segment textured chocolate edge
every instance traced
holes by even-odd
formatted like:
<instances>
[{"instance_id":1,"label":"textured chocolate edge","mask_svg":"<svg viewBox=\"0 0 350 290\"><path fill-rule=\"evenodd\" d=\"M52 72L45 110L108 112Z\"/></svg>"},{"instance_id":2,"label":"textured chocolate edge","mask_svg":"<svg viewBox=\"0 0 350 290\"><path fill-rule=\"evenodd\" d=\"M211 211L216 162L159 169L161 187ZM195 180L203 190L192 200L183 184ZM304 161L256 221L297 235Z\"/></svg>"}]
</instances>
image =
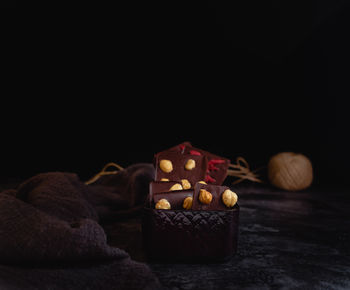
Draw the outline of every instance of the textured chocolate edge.
<instances>
[{"instance_id":1,"label":"textured chocolate edge","mask_svg":"<svg viewBox=\"0 0 350 290\"><path fill-rule=\"evenodd\" d=\"M237 253L238 241L239 217L240 208L237 203L232 209L217 211L203 211L181 210L159 210L153 209L147 206L143 208L142 223L143 246L147 260L151 261L168 262L200 262L222 262L229 259ZM197 251L195 254L188 250L181 253L178 248L180 245L184 245L188 240L176 243L175 241L173 245L166 244L153 244L159 242L160 243L159 236L161 234L168 235L169 231L164 225L157 227L157 219L161 218L161 213L170 214L176 215L186 212L199 213L204 213L208 216L212 216L216 214L223 215L231 220L232 225L229 229L231 238L231 241L226 241L230 244L227 245L228 249L222 249L220 254L215 256L214 254L208 255L205 251L202 253ZM192 235L189 240L195 241L201 239L193 234L193 231L189 232L181 232L182 229L177 229L181 233L179 239L186 239L186 235ZM174 232L170 234L174 237ZM226 227L223 231L227 231ZM217 247L217 245L213 245L213 247ZM170 248L174 245L174 249ZM209 231L212 230L208 228Z\"/></svg>"}]
</instances>

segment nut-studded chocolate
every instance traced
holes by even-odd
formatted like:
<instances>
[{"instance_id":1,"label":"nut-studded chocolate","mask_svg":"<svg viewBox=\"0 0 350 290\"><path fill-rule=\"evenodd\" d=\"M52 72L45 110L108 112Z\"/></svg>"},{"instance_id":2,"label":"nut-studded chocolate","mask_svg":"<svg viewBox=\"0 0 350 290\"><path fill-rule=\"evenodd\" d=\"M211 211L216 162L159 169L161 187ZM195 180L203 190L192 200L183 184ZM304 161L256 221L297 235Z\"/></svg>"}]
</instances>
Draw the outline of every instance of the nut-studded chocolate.
<instances>
[{"instance_id":1,"label":"nut-studded chocolate","mask_svg":"<svg viewBox=\"0 0 350 290\"><path fill-rule=\"evenodd\" d=\"M180 152L185 155L189 154L193 156L198 156L202 155L207 157L208 161L208 165L207 172L206 176L204 180L209 184L221 185L225 179L227 175L228 168L230 163L229 159L222 157L201 149L194 147L188 142L183 143L169 149L175 151Z\"/></svg>"},{"instance_id":2,"label":"nut-studded chocolate","mask_svg":"<svg viewBox=\"0 0 350 290\"><path fill-rule=\"evenodd\" d=\"M156 168L155 179L157 182L164 178L168 179L171 181L180 181L186 179L193 186L197 181L204 180L207 173L208 162L206 157L202 155L200 156L193 155L187 154L182 154L178 152L169 151L165 151L155 155L155 161L154 163ZM163 164L161 162L162 160L166 160L172 163L172 170L164 170Z\"/></svg>"},{"instance_id":3,"label":"nut-studded chocolate","mask_svg":"<svg viewBox=\"0 0 350 290\"><path fill-rule=\"evenodd\" d=\"M184 200L188 197L194 198L193 197L193 190L178 190L176 191L172 191L159 193L155 193L153 196L153 203L156 204L162 199L166 199L171 205L171 209L174 210L184 210L183 206Z\"/></svg>"},{"instance_id":4,"label":"nut-studded chocolate","mask_svg":"<svg viewBox=\"0 0 350 290\"><path fill-rule=\"evenodd\" d=\"M222 194L227 190L231 190L226 186L212 185L208 184L204 184L197 182L194 188L194 197L193 201L192 210L227 210L231 208L231 207L226 206L223 201ZM205 193L208 192L210 193L212 197L210 202L209 203L205 203L205 201L209 201L210 200L205 198L209 196ZM226 192L225 199L228 194Z\"/></svg>"}]
</instances>

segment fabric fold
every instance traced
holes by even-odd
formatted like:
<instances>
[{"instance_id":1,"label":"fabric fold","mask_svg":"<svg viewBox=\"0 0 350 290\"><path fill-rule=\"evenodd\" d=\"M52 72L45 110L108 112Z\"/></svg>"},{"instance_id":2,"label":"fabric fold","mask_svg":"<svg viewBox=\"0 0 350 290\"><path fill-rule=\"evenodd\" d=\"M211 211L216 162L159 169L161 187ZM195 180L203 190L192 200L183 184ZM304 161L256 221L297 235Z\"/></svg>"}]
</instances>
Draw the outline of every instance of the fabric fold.
<instances>
[{"instance_id":1,"label":"fabric fold","mask_svg":"<svg viewBox=\"0 0 350 290\"><path fill-rule=\"evenodd\" d=\"M51 172L39 174L23 182L17 189L7 190L0 193L0 263L4 265L11 265L11 271L22 265L60 265L64 264L75 265L89 264L88 272L95 267L99 268L103 264L114 265L106 272L106 276L111 275L118 276L119 286L128 288L129 273L134 273L135 279L140 281L136 285L141 285L145 288L145 276L150 281L155 288L159 287L158 281L147 265L133 261L125 251L108 245L106 234L103 228L103 221L135 215L144 202L148 191L148 184L155 174L152 164L135 164L113 175L103 176L93 184L87 185L79 179L78 175L74 173L58 172ZM87 280L81 284L93 279L84 273L83 278ZM22 268L19 272L24 273ZM51 268L52 272L57 270ZM100 289L101 285L95 287ZM135 280L131 284L135 285Z\"/></svg>"}]
</instances>

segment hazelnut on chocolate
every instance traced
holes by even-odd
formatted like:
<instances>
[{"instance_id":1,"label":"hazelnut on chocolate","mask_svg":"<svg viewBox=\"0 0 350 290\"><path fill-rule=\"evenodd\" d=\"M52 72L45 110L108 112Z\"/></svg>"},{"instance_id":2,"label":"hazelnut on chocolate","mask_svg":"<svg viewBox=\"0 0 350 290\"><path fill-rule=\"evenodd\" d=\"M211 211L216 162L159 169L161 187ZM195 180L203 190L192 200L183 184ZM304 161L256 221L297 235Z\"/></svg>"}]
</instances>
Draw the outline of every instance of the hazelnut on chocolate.
<instances>
[{"instance_id":1,"label":"hazelnut on chocolate","mask_svg":"<svg viewBox=\"0 0 350 290\"><path fill-rule=\"evenodd\" d=\"M160 160L159 166L162 171L166 173L170 173L173 169L173 166L171 161L169 160L161 159L163 160Z\"/></svg>"},{"instance_id":2,"label":"hazelnut on chocolate","mask_svg":"<svg viewBox=\"0 0 350 290\"><path fill-rule=\"evenodd\" d=\"M177 191L170 191L166 192L156 193L153 197L154 204L156 204L160 202L159 206L163 209L167 209L167 206L165 200L171 205L171 209L174 210L183 210L184 208L184 202L186 199L186 203L185 205L189 207L190 206L189 202L190 201L185 198L189 197L193 198L193 190L179 190ZM165 208L160 204L166 205Z\"/></svg>"},{"instance_id":3,"label":"hazelnut on chocolate","mask_svg":"<svg viewBox=\"0 0 350 290\"><path fill-rule=\"evenodd\" d=\"M208 191L204 189L200 189L199 199L201 203L206 204L210 204L212 200L213 197L211 193Z\"/></svg>"},{"instance_id":4,"label":"hazelnut on chocolate","mask_svg":"<svg viewBox=\"0 0 350 290\"><path fill-rule=\"evenodd\" d=\"M219 211L223 210L223 211L231 209L232 201L234 198L234 193L228 191L224 194L225 191L230 189L229 187L210 184L204 184L197 182L194 187L194 196L192 210L210 210Z\"/></svg>"},{"instance_id":5,"label":"hazelnut on chocolate","mask_svg":"<svg viewBox=\"0 0 350 290\"><path fill-rule=\"evenodd\" d=\"M196 167L196 163L195 160L191 159L190 159L186 162L185 167L186 170L191 170L195 168Z\"/></svg>"},{"instance_id":6,"label":"hazelnut on chocolate","mask_svg":"<svg viewBox=\"0 0 350 290\"><path fill-rule=\"evenodd\" d=\"M186 155L175 152L170 151L155 155L154 166L155 164L155 181L159 181L163 178L167 178L170 181L177 181L181 184L181 179L186 179L191 183L191 189L198 180L204 180L205 178L208 166L207 165L208 161L206 157L186 154Z\"/></svg>"},{"instance_id":7,"label":"hazelnut on chocolate","mask_svg":"<svg viewBox=\"0 0 350 290\"><path fill-rule=\"evenodd\" d=\"M167 202L169 201L165 199L161 199L156 203L155 208L158 209L171 209L171 206L169 202Z\"/></svg>"},{"instance_id":8,"label":"hazelnut on chocolate","mask_svg":"<svg viewBox=\"0 0 350 290\"><path fill-rule=\"evenodd\" d=\"M182 190L183 188L183 186L179 183L178 183L174 184L174 185L170 187L169 191Z\"/></svg>"},{"instance_id":9,"label":"hazelnut on chocolate","mask_svg":"<svg viewBox=\"0 0 350 290\"><path fill-rule=\"evenodd\" d=\"M191 187L191 183L186 179L182 179L181 181L183 189L190 189Z\"/></svg>"},{"instance_id":10,"label":"hazelnut on chocolate","mask_svg":"<svg viewBox=\"0 0 350 290\"><path fill-rule=\"evenodd\" d=\"M191 197L186 197L184 200L183 204L183 208L188 210L192 208L193 198Z\"/></svg>"},{"instance_id":11,"label":"hazelnut on chocolate","mask_svg":"<svg viewBox=\"0 0 350 290\"><path fill-rule=\"evenodd\" d=\"M238 199L237 194L234 192L228 189L227 189L223 192L222 196L222 200L224 204L228 207L233 207L236 203Z\"/></svg>"}]
</instances>

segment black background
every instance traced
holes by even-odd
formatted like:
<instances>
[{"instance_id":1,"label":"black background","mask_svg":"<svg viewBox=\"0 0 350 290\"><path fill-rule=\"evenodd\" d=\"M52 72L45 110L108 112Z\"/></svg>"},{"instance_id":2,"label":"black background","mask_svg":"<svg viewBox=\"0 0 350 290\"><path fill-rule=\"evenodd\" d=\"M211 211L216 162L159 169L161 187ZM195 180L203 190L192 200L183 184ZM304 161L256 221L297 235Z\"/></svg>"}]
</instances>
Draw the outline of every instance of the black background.
<instances>
[{"instance_id":1,"label":"black background","mask_svg":"<svg viewBox=\"0 0 350 290\"><path fill-rule=\"evenodd\" d=\"M113 161L125 166L138 162L151 162L154 153L183 141L190 141L196 146L235 160L237 156L245 157L253 169L265 165L273 154L283 151L303 152L312 160L315 170L315 186L343 186L348 184L349 147L348 134L349 61L349 21L350 5L343 1L198 1L146 2L123 1L110 4L95 2L51 2L16 4L9 13L9 39L6 43L10 51L4 56L10 63L4 78L1 126L2 133L0 161L1 179L24 178L45 171L71 171L86 179L101 169L105 163Z\"/></svg>"}]
</instances>

